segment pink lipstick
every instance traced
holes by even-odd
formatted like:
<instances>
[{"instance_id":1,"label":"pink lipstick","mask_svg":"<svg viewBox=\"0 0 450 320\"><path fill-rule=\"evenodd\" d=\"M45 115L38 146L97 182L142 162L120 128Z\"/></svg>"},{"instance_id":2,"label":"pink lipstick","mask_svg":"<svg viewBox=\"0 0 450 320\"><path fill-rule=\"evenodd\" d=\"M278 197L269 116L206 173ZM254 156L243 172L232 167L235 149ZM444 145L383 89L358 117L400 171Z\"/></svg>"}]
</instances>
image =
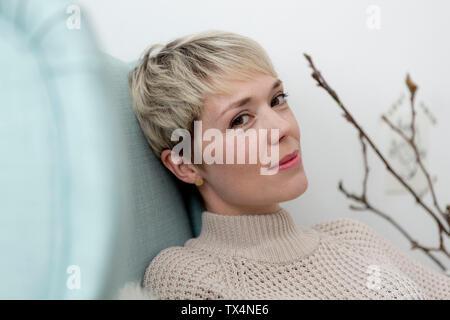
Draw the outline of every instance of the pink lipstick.
<instances>
[{"instance_id":1,"label":"pink lipstick","mask_svg":"<svg viewBox=\"0 0 450 320\"><path fill-rule=\"evenodd\" d=\"M301 163L301 159L299 155L298 154L298 150L295 150L295 151L287 155L280 160L279 164L272 167L268 170L272 170L278 167L278 171L280 171L290 169L296 167Z\"/></svg>"}]
</instances>

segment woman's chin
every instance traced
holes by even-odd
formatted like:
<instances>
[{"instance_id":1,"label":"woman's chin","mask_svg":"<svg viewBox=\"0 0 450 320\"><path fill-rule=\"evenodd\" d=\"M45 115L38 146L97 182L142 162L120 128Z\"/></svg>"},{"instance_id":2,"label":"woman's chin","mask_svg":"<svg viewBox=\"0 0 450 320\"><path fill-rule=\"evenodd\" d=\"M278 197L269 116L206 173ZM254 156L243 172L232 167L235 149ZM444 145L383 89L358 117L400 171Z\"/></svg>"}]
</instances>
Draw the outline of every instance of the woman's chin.
<instances>
[{"instance_id":1,"label":"woman's chin","mask_svg":"<svg viewBox=\"0 0 450 320\"><path fill-rule=\"evenodd\" d=\"M300 171L291 177L285 178L287 180L282 181L282 185L280 188L281 193L280 196L284 199L280 201L287 201L295 199L302 195L306 191L308 187L308 180L304 170L300 170Z\"/></svg>"}]
</instances>

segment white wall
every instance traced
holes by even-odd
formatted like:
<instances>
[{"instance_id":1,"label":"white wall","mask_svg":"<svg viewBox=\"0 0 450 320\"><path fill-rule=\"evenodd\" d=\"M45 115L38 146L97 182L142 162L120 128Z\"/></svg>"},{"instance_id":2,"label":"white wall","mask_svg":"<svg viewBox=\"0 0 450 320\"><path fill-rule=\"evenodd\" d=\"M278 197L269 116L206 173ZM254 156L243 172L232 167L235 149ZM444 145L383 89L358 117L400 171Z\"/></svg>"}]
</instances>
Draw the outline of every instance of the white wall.
<instances>
[{"instance_id":1,"label":"white wall","mask_svg":"<svg viewBox=\"0 0 450 320\"><path fill-rule=\"evenodd\" d=\"M349 191L360 192L363 174L362 157L356 131L342 116L338 106L324 90L316 86L302 52L310 54L327 81L380 149L385 153L387 146L386 125L379 120L381 113L386 112L402 92L407 94L404 81L407 71L420 87L416 99L424 102L438 119L438 125L431 128L430 135L428 167L432 173L438 175L436 190L442 206L450 203L450 155L448 138L450 134L450 98L447 91L450 86L450 41L450 1L303 1L293 0L263 1L259 0L197 1L79 0L83 13L89 16L104 51L126 61L136 60L151 43L165 42L186 34L212 28L237 32L254 38L268 51L289 94L289 100L300 126L305 169L309 180L309 188L303 196L282 204L291 211L298 224L307 225L340 217L352 217L368 224L401 248L409 251L408 241L389 224L371 212L358 212L348 209L349 202L337 188L338 181L342 178ZM425 245L437 246L437 231L434 223L426 213L416 205L409 194L387 196L384 189L384 167L373 152L369 151L370 173L368 195L373 204L393 216ZM368 14L366 10L371 4L380 8L380 29L371 29L367 26ZM438 268L419 251L410 251L411 255L433 268Z\"/></svg>"}]
</instances>

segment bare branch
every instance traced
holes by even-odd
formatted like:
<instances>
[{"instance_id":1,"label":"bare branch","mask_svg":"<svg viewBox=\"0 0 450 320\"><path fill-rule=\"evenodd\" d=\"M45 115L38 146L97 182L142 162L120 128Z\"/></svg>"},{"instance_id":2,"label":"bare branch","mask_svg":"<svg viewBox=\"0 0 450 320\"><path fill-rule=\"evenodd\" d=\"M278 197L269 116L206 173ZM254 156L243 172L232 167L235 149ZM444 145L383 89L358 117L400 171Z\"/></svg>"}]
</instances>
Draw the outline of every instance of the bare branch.
<instances>
[{"instance_id":1,"label":"bare branch","mask_svg":"<svg viewBox=\"0 0 450 320\"><path fill-rule=\"evenodd\" d=\"M364 165L364 178L362 184L362 194L358 195L348 192L344 187L342 181L339 181L338 188L348 198L358 203L359 207L350 203L349 208L358 211L371 211L383 218L396 228L405 237L410 241L412 250L419 249L423 252L443 270L446 271L444 264L432 253L437 252L442 252L450 259L450 254L444 244L443 234L450 235L450 232L444 226L433 211L422 201L421 197L400 177L384 157L372 141L348 111L340 100L336 93L327 83L320 73L315 67L310 56L305 53L305 56L313 70L312 77L317 81L317 85L326 90L338 104L340 108L344 111L343 117L355 126L358 131L362 149ZM397 222L390 216L386 214L369 203L367 196L367 187L369 172L366 143L368 143L384 164L389 172L412 194L417 203L431 216L438 226L439 232L439 247L427 247L422 245L416 240ZM384 114L382 118L389 126L394 131L407 141L415 153L417 162L427 178L428 183L433 199L434 204L439 213L446 218L446 221L450 227L450 205L447 205L445 213L441 210L436 199L433 184L429 175L423 164L417 147L415 143L415 136L416 134L415 121L416 114L414 106L414 99L418 86L413 82L408 74L406 79L406 83L410 92L411 110L412 114L411 121L411 137L408 138L405 133L391 122Z\"/></svg>"},{"instance_id":2,"label":"bare branch","mask_svg":"<svg viewBox=\"0 0 450 320\"><path fill-rule=\"evenodd\" d=\"M389 172L410 192L418 204L423 207L426 211L446 234L450 236L450 231L445 228L435 214L426 204L422 202L420 198L416 193L400 176L390 165L382 154L365 132L355 120L345 107L338 97L334 90L330 87L317 69L314 65L310 56L305 53L303 54L309 62L310 66L313 70L312 77L317 81L317 85L321 87L327 91L338 104L345 114L346 119L353 124L359 132L360 135L364 137L373 150L384 164Z\"/></svg>"}]
</instances>

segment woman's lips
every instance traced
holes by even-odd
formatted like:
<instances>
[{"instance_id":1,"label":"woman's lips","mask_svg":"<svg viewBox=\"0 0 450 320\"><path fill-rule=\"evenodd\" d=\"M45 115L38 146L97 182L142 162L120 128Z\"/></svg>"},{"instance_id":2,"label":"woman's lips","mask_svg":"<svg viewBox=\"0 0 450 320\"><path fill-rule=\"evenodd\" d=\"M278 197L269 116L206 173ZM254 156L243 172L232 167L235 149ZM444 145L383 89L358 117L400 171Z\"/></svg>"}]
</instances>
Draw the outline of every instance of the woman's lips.
<instances>
[{"instance_id":1,"label":"woman's lips","mask_svg":"<svg viewBox=\"0 0 450 320\"><path fill-rule=\"evenodd\" d=\"M274 165L276 166L270 168L269 170L273 170L277 168L278 166L278 171L286 170L292 168L297 167L301 162L301 158L298 154L298 150L296 150L282 158L278 165Z\"/></svg>"}]
</instances>

